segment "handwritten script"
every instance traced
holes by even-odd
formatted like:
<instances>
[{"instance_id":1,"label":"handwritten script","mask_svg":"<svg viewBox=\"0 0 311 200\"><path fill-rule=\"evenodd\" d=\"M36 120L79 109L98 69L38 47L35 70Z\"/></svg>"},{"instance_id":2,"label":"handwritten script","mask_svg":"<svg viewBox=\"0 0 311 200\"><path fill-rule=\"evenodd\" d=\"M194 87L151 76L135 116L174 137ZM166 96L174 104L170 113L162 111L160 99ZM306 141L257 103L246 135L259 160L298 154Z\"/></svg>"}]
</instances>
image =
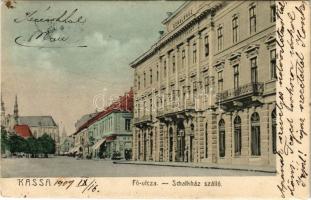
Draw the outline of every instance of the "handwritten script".
<instances>
[{"instance_id":1,"label":"handwritten script","mask_svg":"<svg viewBox=\"0 0 311 200\"><path fill-rule=\"evenodd\" d=\"M14 40L17 45L25 47L52 48L84 47L88 47L85 45L79 44L79 39L77 38L81 35L77 32L81 32L81 28L86 22L86 18L80 15L78 9L66 10L59 12L55 15L51 10L50 6L44 10L36 10L26 11L22 17L16 18L14 19L14 23L19 24L23 24L27 26L25 31L21 33Z\"/></svg>"},{"instance_id":2,"label":"handwritten script","mask_svg":"<svg viewBox=\"0 0 311 200\"><path fill-rule=\"evenodd\" d=\"M75 188L76 189L80 190L82 194L85 193L89 192L93 193L95 192L99 192L99 186L94 178L82 178L78 179L62 178L55 179L43 178L21 178L17 179L18 186L23 187L50 187L63 188L66 190L71 190Z\"/></svg>"},{"instance_id":3,"label":"handwritten script","mask_svg":"<svg viewBox=\"0 0 311 200\"><path fill-rule=\"evenodd\" d=\"M305 112L308 112L306 108L306 59L307 42L306 23L306 13L307 6L305 1L293 2L279 1L277 7L277 14L278 20L276 32L277 36L277 47L278 61L277 65L278 73L278 81L277 104L278 126L278 149L277 153L278 169L278 173L280 177L280 181L277 187L282 197L294 196L302 190L306 190L308 182L308 165L307 161L309 156L307 146L304 144L308 142L307 124L309 119L305 118Z\"/></svg>"}]
</instances>

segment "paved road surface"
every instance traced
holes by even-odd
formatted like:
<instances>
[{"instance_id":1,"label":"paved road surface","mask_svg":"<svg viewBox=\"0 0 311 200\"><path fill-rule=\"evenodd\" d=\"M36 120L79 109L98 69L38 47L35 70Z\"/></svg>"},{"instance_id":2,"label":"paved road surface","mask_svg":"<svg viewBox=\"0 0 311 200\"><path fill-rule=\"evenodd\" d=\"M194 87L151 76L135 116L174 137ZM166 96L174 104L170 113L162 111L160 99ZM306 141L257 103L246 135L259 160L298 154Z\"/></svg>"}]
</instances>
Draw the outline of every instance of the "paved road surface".
<instances>
[{"instance_id":1,"label":"paved road surface","mask_svg":"<svg viewBox=\"0 0 311 200\"><path fill-rule=\"evenodd\" d=\"M69 157L55 157L51 158L9 158L1 159L1 177L57 177L61 176L66 177L80 177L84 176L91 177L129 177L152 176L254 176L271 176L271 173L257 172L242 171L228 170L192 168L161 166L134 165L126 164L114 164L109 160L79 160Z\"/></svg>"}]
</instances>

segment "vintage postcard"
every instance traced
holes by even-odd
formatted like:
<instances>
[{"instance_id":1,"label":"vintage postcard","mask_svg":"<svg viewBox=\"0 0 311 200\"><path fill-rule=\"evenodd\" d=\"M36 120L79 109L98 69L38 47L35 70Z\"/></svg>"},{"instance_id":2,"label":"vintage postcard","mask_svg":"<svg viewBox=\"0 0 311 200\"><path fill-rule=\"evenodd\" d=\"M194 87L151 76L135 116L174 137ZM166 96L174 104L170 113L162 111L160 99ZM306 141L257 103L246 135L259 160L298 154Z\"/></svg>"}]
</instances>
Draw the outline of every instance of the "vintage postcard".
<instances>
[{"instance_id":1,"label":"vintage postcard","mask_svg":"<svg viewBox=\"0 0 311 200\"><path fill-rule=\"evenodd\" d=\"M99 198L261 198L279 199L288 198L308 199L310 193L310 36L310 1L71 1L36 1L2 0L1 5L1 166L0 192L2 197Z\"/></svg>"}]
</instances>

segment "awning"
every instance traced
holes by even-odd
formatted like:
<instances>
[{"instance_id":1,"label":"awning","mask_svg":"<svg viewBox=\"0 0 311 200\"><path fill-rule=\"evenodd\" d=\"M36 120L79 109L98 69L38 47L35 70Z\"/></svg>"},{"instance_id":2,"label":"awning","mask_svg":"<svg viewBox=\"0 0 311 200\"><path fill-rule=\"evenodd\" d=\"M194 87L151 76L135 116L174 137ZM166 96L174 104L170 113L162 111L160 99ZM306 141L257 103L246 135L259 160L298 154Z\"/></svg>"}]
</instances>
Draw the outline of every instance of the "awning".
<instances>
[{"instance_id":1,"label":"awning","mask_svg":"<svg viewBox=\"0 0 311 200\"><path fill-rule=\"evenodd\" d=\"M99 148L106 140L106 138L104 138L100 140L94 145L93 146L92 148L95 150Z\"/></svg>"},{"instance_id":2,"label":"awning","mask_svg":"<svg viewBox=\"0 0 311 200\"><path fill-rule=\"evenodd\" d=\"M110 136L109 136L105 138L107 142L108 142L112 141L116 139L116 136L114 135Z\"/></svg>"},{"instance_id":3,"label":"awning","mask_svg":"<svg viewBox=\"0 0 311 200\"><path fill-rule=\"evenodd\" d=\"M82 146L78 146L73 148L68 152L71 153L79 152L79 148Z\"/></svg>"},{"instance_id":4,"label":"awning","mask_svg":"<svg viewBox=\"0 0 311 200\"><path fill-rule=\"evenodd\" d=\"M75 148L73 148L69 150L69 153L73 153L73 152Z\"/></svg>"}]
</instances>

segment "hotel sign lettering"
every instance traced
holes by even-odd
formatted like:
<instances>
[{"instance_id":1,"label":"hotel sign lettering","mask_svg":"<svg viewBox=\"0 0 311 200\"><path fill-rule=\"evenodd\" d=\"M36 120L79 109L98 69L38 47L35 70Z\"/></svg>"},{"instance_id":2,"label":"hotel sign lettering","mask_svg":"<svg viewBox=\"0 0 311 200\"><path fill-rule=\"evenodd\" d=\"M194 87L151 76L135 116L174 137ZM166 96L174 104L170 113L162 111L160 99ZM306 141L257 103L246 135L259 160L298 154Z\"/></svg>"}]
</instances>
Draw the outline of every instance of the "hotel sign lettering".
<instances>
[{"instance_id":1,"label":"hotel sign lettering","mask_svg":"<svg viewBox=\"0 0 311 200\"><path fill-rule=\"evenodd\" d=\"M174 22L173 23L172 25L173 29L177 28L178 26L184 22L193 15L192 10L190 10L188 11Z\"/></svg>"}]
</instances>

